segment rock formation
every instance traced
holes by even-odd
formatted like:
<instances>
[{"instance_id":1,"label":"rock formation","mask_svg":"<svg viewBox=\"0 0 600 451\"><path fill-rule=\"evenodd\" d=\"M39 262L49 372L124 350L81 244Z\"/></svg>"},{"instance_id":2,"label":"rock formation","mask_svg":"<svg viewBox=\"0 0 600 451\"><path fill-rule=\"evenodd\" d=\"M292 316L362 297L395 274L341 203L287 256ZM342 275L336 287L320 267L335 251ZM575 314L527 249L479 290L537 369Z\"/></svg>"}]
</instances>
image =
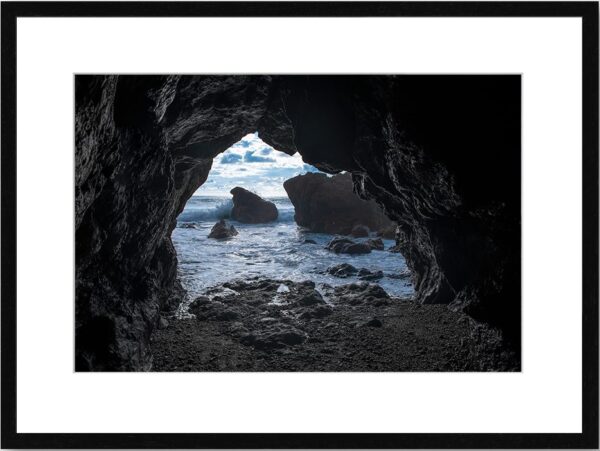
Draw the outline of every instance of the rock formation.
<instances>
[{"instance_id":1,"label":"rock formation","mask_svg":"<svg viewBox=\"0 0 600 451\"><path fill-rule=\"evenodd\" d=\"M319 173L307 173L284 181L284 187L295 209L295 220L298 225L305 227L314 232L348 235L355 231L359 237L368 236L369 229L376 230L388 228L392 223L386 216L380 206L373 200L363 200L353 192L352 176L348 173L339 174L332 177Z\"/></svg>"},{"instance_id":2,"label":"rock formation","mask_svg":"<svg viewBox=\"0 0 600 451\"><path fill-rule=\"evenodd\" d=\"M233 225L227 224L225 220L221 219L212 227L211 231L208 236L208 238L219 239L231 238L232 237L238 235L238 232Z\"/></svg>"},{"instance_id":3,"label":"rock formation","mask_svg":"<svg viewBox=\"0 0 600 451\"><path fill-rule=\"evenodd\" d=\"M351 255L362 254L366 254L371 252L372 248L366 243L358 243L344 237L335 237L327 244L326 249L327 249L336 253L351 254Z\"/></svg>"},{"instance_id":4,"label":"rock formation","mask_svg":"<svg viewBox=\"0 0 600 451\"><path fill-rule=\"evenodd\" d=\"M399 226L399 244L413 275L417 301L424 303L445 303L503 331L504 337L518 349L520 340L520 76L148 76L77 75L75 85L76 370L143 370L152 366L149 339L159 322L161 310L172 309L181 297L177 277L177 259L170 237L178 215L191 195L206 180L213 158L249 133L257 131L265 142L288 155L299 151L305 161L328 173L349 172L355 192L364 200L375 200Z\"/></svg>"},{"instance_id":5,"label":"rock formation","mask_svg":"<svg viewBox=\"0 0 600 451\"><path fill-rule=\"evenodd\" d=\"M278 216L278 211L274 203L263 199L258 195L240 187L235 187L230 192L233 196L233 207L231 211L231 219L244 223L254 224L271 222L277 220Z\"/></svg>"},{"instance_id":6,"label":"rock formation","mask_svg":"<svg viewBox=\"0 0 600 451\"><path fill-rule=\"evenodd\" d=\"M384 250L385 245L384 244L383 239L379 238L371 239L371 238L367 240L366 239L365 244L368 245L371 249L376 250Z\"/></svg>"}]
</instances>

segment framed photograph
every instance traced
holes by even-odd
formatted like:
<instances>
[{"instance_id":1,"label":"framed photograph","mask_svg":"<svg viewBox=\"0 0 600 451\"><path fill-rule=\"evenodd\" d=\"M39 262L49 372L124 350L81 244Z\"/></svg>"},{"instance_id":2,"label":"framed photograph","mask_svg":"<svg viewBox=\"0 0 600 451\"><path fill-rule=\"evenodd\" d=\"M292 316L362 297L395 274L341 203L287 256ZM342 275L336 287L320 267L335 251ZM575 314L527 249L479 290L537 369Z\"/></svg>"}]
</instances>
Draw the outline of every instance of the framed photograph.
<instances>
[{"instance_id":1,"label":"framed photograph","mask_svg":"<svg viewBox=\"0 0 600 451\"><path fill-rule=\"evenodd\" d=\"M598 448L598 3L594 2L34 2L2 2L2 448Z\"/></svg>"}]
</instances>

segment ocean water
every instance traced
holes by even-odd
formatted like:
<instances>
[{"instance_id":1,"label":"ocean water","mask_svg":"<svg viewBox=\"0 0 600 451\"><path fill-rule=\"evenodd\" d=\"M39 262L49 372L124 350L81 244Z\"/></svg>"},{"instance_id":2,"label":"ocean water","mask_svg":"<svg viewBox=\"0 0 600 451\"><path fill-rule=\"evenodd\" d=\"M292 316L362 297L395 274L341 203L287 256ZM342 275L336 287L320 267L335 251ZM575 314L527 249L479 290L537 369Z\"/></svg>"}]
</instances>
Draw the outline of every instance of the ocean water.
<instances>
[{"instance_id":1,"label":"ocean water","mask_svg":"<svg viewBox=\"0 0 600 451\"><path fill-rule=\"evenodd\" d=\"M345 262L359 269L364 267L372 271L382 270L385 276L376 282L392 296L408 297L413 295L413 288L408 277L400 279L389 277L407 272L406 263L401 254L375 250L368 254L354 256L334 253L325 249L325 245L332 239L332 235L308 232L297 225L294 220L294 208L288 198L271 198L278 208L279 217L277 222L265 224L251 225L227 220L237 228L239 235L227 240L218 240L206 238L212 227L220 218L228 218L232 206L231 199L214 197L192 196L178 219L178 227L173 231L172 239L178 255L180 278L191 299L203 293L205 289L225 282L232 279L256 276L297 281L312 280L321 288L324 284L335 286L359 281L358 277L338 278L326 273L327 268ZM394 245L394 240L384 240L385 250ZM304 244L307 239L314 240L317 244ZM186 228L191 223L195 228ZM367 238L353 240L362 241Z\"/></svg>"}]
</instances>

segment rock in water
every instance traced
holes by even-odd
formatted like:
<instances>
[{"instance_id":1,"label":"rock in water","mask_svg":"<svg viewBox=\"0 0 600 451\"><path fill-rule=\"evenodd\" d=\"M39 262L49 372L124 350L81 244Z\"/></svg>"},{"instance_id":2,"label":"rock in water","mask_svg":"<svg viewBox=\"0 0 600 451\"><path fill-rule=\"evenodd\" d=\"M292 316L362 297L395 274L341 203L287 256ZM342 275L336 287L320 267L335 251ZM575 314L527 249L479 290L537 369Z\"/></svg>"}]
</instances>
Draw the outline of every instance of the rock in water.
<instances>
[{"instance_id":1,"label":"rock in water","mask_svg":"<svg viewBox=\"0 0 600 451\"><path fill-rule=\"evenodd\" d=\"M347 238L340 237L336 237L330 241L326 247L326 249L333 251L336 253L355 254L366 254L371 252L371 247L364 243L357 243Z\"/></svg>"},{"instance_id":2,"label":"rock in water","mask_svg":"<svg viewBox=\"0 0 600 451\"><path fill-rule=\"evenodd\" d=\"M228 225L224 219L222 219L214 225L209 234L207 238L221 239L230 238L239 234L233 225Z\"/></svg>"},{"instance_id":3,"label":"rock in water","mask_svg":"<svg viewBox=\"0 0 600 451\"><path fill-rule=\"evenodd\" d=\"M357 274L358 270L353 266L347 263L343 263L338 265L333 266L327 269L327 273L328 273L336 277L345 278Z\"/></svg>"},{"instance_id":4,"label":"rock in water","mask_svg":"<svg viewBox=\"0 0 600 451\"><path fill-rule=\"evenodd\" d=\"M369 239L364 243L367 245L372 249L375 250L384 250L384 244L381 238L377 238L375 239Z\"/></svg>"},{"instance_id":5,"label":"rock in water","mask_svg":"<svg viewBox=\"0 0 600 451\"><path fill-rule=\"evenodd\" d=\"M278 216L278 211L274 203L263 199L258 195L240 187L235 187L230 192L233 196L233 207L231 211L231 219L244 223L255 224L271 222L277 220Z\"/></svg>"},{"instance_id":6,"label":"rock in water","mask_svg":"<svg viewBox=\"0 0 600 451\"><path fill-rule=\"evenodd\" d=\"M367 236L369 229L379 230L393 225L392 221L387 218L380 207L376 202L363 200L354 193L351 175L349 173L339 174L332 177L318 173L307 173L284 181L284 187L295 209L295 220L298 225L305 227L315 232L334 234L350 234L355 226L362 226L367 228Z\"/></svg>"}]
</instances>

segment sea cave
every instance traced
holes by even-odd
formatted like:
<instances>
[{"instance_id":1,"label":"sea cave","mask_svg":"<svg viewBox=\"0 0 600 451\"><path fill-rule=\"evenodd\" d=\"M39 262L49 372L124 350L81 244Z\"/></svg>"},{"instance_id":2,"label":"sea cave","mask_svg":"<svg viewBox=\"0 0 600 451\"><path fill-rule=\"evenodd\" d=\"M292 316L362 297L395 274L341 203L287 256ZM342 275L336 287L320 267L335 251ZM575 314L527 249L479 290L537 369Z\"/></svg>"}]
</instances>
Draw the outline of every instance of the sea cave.
<instances>
[{"instance_id":1,"label":"sea cave","mask_svg":"<svg viewBox=\"0 0 600 451\"><path fill-rule=\"evenodd\" d=\"M75 113L76 371L346 370L350 371L487 370L520 370L520 80L519 76L319 75L210 76L196 75L77 75L75 86ZM331 208L315 208L319 195L309 205L302 199L307 185L338 179L348 186L342 197L374 206L394 226L382 253L394 248L405 265L411 294L381 294L375 279L332 288L332 303L316 299L323 294L307 281L259 277L240 281L218 281L218 286L237 292L237 298L221 294L216 308L213 297L190 292L190 285L182 282L185 259L174 246L173 234L198 232L195 225L183 226L195 193L208 188L212 165L222 162L229 149L253 135L278 152L300 160L307 169L300 189L287 182L295 224L308 233L327 233L352 242L353 223L326 230L330 222L321 219ZM265 305L279 294L301 304L284 309ZM373 223L359 244L385 234L385 224ZM301 236L308 247L318 245L318 252L335 245ZM185 341L179 361L166 362L164 358ZM176 317L184 303L196 319ZM226 340L212 340L224 331L232 331ZM265 331L247 331L260 323ZM320 193L333 192L327 186Z\"/></svg>"}]
</instances>

